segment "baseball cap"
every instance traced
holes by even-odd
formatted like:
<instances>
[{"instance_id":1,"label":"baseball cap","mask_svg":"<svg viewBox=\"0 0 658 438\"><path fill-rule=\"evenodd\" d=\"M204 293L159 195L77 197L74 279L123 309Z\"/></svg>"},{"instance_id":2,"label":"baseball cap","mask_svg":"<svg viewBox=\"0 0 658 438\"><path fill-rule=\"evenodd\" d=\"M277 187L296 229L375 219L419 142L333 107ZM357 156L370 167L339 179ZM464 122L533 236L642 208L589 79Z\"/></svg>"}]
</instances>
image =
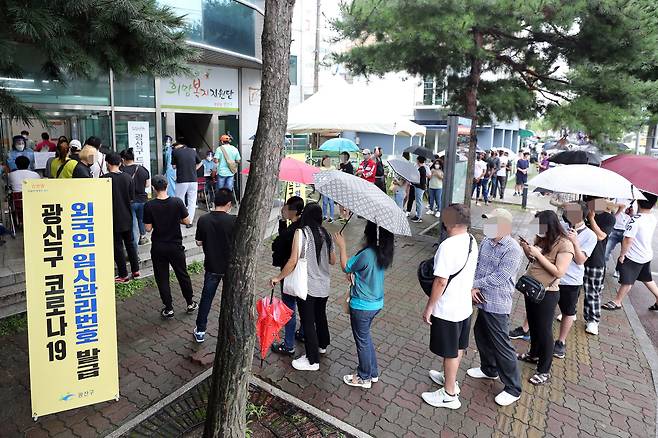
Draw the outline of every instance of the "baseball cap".
<instances>
[{"instance_id":1,"label":"baseball cap","mask_svg":"<svg viewBox=\"0 0 658 438\"><path fill-rule=\"evenodd\" d=\"M81 142L79 140L75 139L74 139L70 141L69 145L71 150L75 150L80 151L82 148Z\"/></svg>"},{"instance_id":2,"label":"baseball cap","mask_svg":"<svg viewBox=\"0 0 658 438\"><path fill-rule=\"evenodd\" d=\"M503 219L511 223L513 222L513 215L508 210L501 208L497 208L487 213L481 215L483 216L481 217L490 219L491 218Z\"/></svg>"},{"instance_id":3,"label":"baseball cap","mask_svg":"<svg viewBox=\"0 0 658 438\"><path fill-rule=\"evenodd\" d=\"M362 154L371 154L371 151L368 149L363 149L362 152Z\"/></svg>"}]
</instances>

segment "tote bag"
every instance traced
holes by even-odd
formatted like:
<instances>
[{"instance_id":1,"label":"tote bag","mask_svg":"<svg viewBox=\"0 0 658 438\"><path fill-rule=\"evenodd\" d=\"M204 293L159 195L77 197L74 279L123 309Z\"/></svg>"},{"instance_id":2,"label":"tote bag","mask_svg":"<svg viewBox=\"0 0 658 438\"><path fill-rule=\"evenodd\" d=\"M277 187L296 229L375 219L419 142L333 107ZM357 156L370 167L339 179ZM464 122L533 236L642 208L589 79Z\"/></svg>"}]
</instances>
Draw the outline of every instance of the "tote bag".
<instances>
[{"instance_id":1,"label":"tote bag","mask_svg":"<svg viewBox=\"0 0 658 438\"><path fill-rule=\"evenodd\" d=\"M308 278L306 254L308 247L308 240L303 229L298 230L301 234L297 251L298 251L298 261L293 271L284 279L283 286L283 292L289 295L295 296L303 300L306 299L308 291Z\"/></svg>"}]
</instances>

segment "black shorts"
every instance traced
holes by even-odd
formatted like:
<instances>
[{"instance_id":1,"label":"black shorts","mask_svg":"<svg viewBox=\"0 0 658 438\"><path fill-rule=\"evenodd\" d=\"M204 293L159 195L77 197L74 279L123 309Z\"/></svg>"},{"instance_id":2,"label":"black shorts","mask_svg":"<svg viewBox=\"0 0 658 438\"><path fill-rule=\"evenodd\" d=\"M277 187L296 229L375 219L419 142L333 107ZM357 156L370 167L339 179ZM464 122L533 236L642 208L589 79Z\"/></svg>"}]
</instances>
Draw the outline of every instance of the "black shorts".
<instances>
[{"instance_id":1,"label":"black shorts","mask_svg":"<svg viewBox=\"0 0 658 438\"><path fill-rule=\"evenodd\" d=\"M469 344L470 322L470 317L462 321L456 322L448 321L431 316L430 345L430 351L439 356L446 358L458 358L458 350L463 350L467 349Z\"/></svg>"},{"instance_id":2,"label":"black shorts","mask_svg":"<svg viewBox=\"0 0 658 438\"><path fill-rule=\"evenodd\" d=\"M577 307L578 299L579 295L580 285L560 285L559 288L560 295L558 304L560 309L563 316L572 316L576 315L577 311Z\"/></svg>"},{"instance_id":3,"label":"black shorts","mask_svg":"<svg viewBox=\"0 0 658 438\"><path fill-rule=\"evenodd\" d=\"M633 261L627 258L625 258L623 263L619 267L619 283L625 285L632 285L638 280L642 282L648 282L652 281L652 276L650 262L642 264Z\"/></svg>"}]
</instances>

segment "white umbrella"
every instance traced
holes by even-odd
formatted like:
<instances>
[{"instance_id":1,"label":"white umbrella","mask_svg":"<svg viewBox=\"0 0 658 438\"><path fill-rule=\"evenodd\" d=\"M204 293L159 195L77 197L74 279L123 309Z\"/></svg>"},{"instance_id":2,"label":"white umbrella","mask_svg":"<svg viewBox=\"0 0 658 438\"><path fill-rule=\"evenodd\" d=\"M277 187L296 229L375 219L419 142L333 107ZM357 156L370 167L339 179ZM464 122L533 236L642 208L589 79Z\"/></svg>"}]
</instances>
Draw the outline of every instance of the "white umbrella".
<instances>
[{"instance_id":1,"label":"white umbrella","mask_svg":"<svg viewBox=\"0 0 658 438\"><path fill-rule=\"evenodd\" d=\"M404 159L394 158L387 161L388 164L393 170L396 174L408 181L415 184L420 184L420 176L419 171L417 166L411 162Z\"/></svg>"},{"instance_id":2,"label":"white umbrella","mask_svg":"<svg viewBox=\"0 0 658 438\"><path fill-rule=\"evenodd\" d=\"M595 166L583 164L557 166L549 169L528 181L528 185L556 192L587 195L608 198L641 199L645 199L641 193L629 180L614 172Z\"/></svg>"},{"instance_id":3,"label":"white umbrella","mask_svg":"<svg viewBox=\"0 0 658 438\"><path fill-rule=\"evenodd\" d=\"M406 216L390 197L373 184L361 178L339 171L324 171L315 175L315 189L356 214L395 234L411 236L411 230Z\"/></svg>"}]
</instances>

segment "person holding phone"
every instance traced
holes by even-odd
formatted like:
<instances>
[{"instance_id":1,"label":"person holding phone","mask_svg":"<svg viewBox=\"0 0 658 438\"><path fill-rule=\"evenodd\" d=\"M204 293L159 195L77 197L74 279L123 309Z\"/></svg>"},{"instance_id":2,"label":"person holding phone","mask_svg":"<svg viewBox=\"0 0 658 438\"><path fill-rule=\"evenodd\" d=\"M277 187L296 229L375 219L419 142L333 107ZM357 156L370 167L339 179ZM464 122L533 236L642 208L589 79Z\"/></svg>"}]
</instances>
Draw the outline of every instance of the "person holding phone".
<instances>
[{"instance_id":1,"label":"person holding phone","mask_svg":"<svg viewBox=\"0 0 658 438\"><path fill-rule=\"evenodd\" d=\"M520 399L521 389L520 375L515 350L508 336L509 316L511 312L516 275L523 256L521 246L511 237L513 217L508 210L498 208L483 216L486 220L483 229L485 236L480 245L479 254L472 291L472 299L478 310L474 331L475 340L480 356L480 366L467 370L467 375L473 378L495 380L500 379L505 386L504 390L495 397L495 402L502 406L507 406Z\"/></svg>"}]
</instances>

